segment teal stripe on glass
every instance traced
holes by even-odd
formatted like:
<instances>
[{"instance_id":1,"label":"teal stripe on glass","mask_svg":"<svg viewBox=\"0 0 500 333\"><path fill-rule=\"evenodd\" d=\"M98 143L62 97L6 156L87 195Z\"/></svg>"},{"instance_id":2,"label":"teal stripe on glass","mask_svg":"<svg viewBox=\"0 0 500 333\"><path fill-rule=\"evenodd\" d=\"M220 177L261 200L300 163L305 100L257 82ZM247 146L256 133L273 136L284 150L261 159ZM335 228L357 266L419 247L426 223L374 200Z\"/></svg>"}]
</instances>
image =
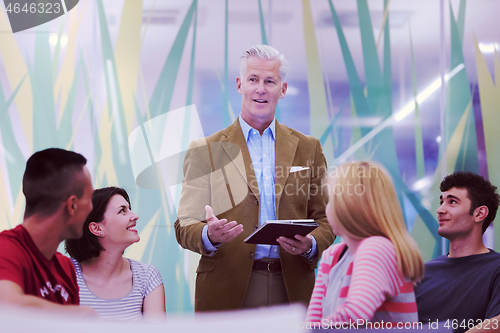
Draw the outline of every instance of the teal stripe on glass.
<instances>
[{"instance_id":1,"label":"teal stripe on glass","mask_svg":"<svg viewBox=\"0 0 500 333\"><path fill-rule=\"evenodd\" d=\"M260 24L261 32L262 44L267 45L268 43L266 34L264 17L261 2L261 0L258 0L259 14Z\"/></svg>"},{"instance_id":2,"label":"teal stripe on glass","mask_svg":"<svg viewBox=\"0 0 500 333\"><path fill-rule=\"evenodd\" d=\"M348 76L350 90L356 111L359 112L359 110L368 110L368 104L364 96L363 87L360 80L359 76L356 70L352 56L348 47L347 42L336 11L333 5L332 0L328 0L333 20L337 33L343 56L343 58Z\"/></svg>"},{"instance_id":3,"label":"teal stripe on glass","mask_svg":"<svg viewBox=\"0 0 500 333\"><path fill-rule=\"evenodd\" d=\"M386 95L388 101L392 101L392 67L391 54L390 35L389 22L390 16L388 13L384 27L384 52L383 59L384 63L383 72L384 92ZM388 113L392 115L392 103L388 102ZM389 0L384 0L384 12L386 11L388 6Z\"/></svg>"},{"instance_id":4,"label":"teal stripe on glass","mask_svg":"<svg viewBox=\"0 0 500 333\"><path fill-rule=\"evenodd\" d=\"M89 98L87 105L88 115L89 115L90 123L91 137L94 138L94 165L99 165L100 160L102 153L101 145L100 145L97 125L97 121L94 118L94 106L92 98ZM83 80L84 82L85 96L91 96L91 91L89 82L88 71L86 67L85 69L85 65L83 62L84 69L82 73ZM83 59L83 53L81 48L80 51L80 58Z\"/></svg>"},{"instance_id":5,"label":"teal stripe on glass","mask_svg":"<svg viewBox=\"0 0 500 333\"><path fill-rule=\"evenodd\" d=\"M374 37L370 14L366 0L358 0L358 9L359 25L361 36L364 66L367 94L367 100L370 107L369 112L373 115L378 115L383 117L384 119L390 115L387 109L378 107L380 102L383 97L383 81ZM363 110L357 110L359 116L363 115Z\"/></svg>"},{"instance_id":6,"label":"teal stripe on glass","mask_svg":"<svg viewBox=\"0 0 500 333\"><path fill-rule=\"evenodd\" d=\"M418 179L422 179L425 175L425 163L424 158L423 143L419 105L417 101L417 96L418 94L417 89L416 74L416 70L414 58L414 54L412 36L411 26L409 23L409 36L410 42L411 62L412 76L413 96L415 103L415 112L414 110L415 118L415 155L416 159L417 175Z\"/></svg>"},{"instance_id":7,"label":"teal stripe on glass","mask_svg":"<svg viewBox=\"0 0 500 333\"><path fill-rule=\"evenodd\" d=\"M460 40L463 44L463 39L465 23L465 14L466 0L461 0L459 9L457 21L457 26Z\"/></svg>"},{"instance_id":8,"label":"teal stripe on glass","mask_svg":"<svg viewBox=\"0 0 500 333\"><path fill-rule=\"evenodd\" d=\"M429 212L422 204L420 200L415 193L413 193L403 181L400 177L393 177L393 181L397 192L400 193L404 193L418 213L427 228L435 240L436 244L433 254L433 258L439 256L441 253L441 238L437 232L438 227L438 223L434 215Z\"/></svg>"},{"instance_id":9,"label":"teal stripe on glass","mask_svg":"<svg viewBox=\"0 0 500 333\"><path fill-rule=\"evenodd\" d=\"M52 61L52 74L53 78L56 78L57 74L57 70L59 62L59 58L61 46L61 39L63 35L64 29L64 27L66 20L62 18L60 20L57 38L57 42L54 48L54 55ZM66 16L63 17L66 18Z\"/></svg>"},{"instance_id":10,"label":"teal stripe on glass","mask_svg":"<svg viewBox=\"0 0 500 333\"><path fill-rule=\"evenodd\" d=\"M25 160L20 148L15 137L11 119L8 111L19 91L27 76L26 74L12 93L8 100L6 101L0 81L0 132L4 149L8 152L9 158L5 158L7 167L7 176L9 180L11 191L11 195L14 200L18 197L21 187L23 175L25 167Z\"/></svg>"},{"instance_id":11,"label":"teal stripe on glass","mask_svg":"<svg viewBox=\"0 0 500 333\"><path fill-rule=\"evenodd\" d=\"M132 172L128 146L128 136L126 123L124 113L123 101L118 76L114 53L102 0L97 0L102 53L103 65L105 74L107 91L108 113L113 121L110 138L111 138L111 150L116 176L120 181L120 186L131 190L130 195L134 195L135 182L132 176ZM115 185L110 183L108 179L104 178L102 186Z\"/></svg>"},{"instance_id":12,"label":"teal stripe on glass","mask_svg":"<svg viewBox=\"0 0 500 333\"><path fill-rule=\"evenodd\" d=\"M52 67L51 54L49 40L49 34L43 33L41 29L47 29L46 25L36 27L35 42L35 49L33 57L33 67L30 71L30 77L33 96L33 148L35 152L49 147L58 147L57 132L56 128L57 124L54 100L54 81L52 75Z\"/></svg>"},{"instance_id":13,"label":"teal stripe on glass","mask_svg":"<svg viewBox=\"0 0 500 333\"><path fill-rule=\"evenodd\" d=\"M471 103L472 98L470 90L470 85L467 74L466 67L448 81L446 106L445 111L445 144L448 145L452 135L464 113ZM455 171L469 171L479 173L479 163L477 153L477 142L475 125L475 121L472 116L463 136L469 138L465 141L462 141L461 149ZM459 28L455 19L452 7L450 3L451 55L450 70L461 64L465 64ZM450 161L451 164L456 161Z\"/></svg>"},{"instance_id":14,"label":"teal stripe on glass","mask_svg":"<svg viewBox=\"0 0 500 333\"><path fill-rule=\"evenodd\" d=\"M362 44L367 96L366 98L368 107L366 110L356 108L357 115L362 119L366 116L373 117L380 117L382 121L392 115L391 108L392 103L384 86L384 78L381 72L369 10L366 0L358 0L358 12L359 22ZM373 159L383 164L393 176L399 175L399 165L396 153L395 145L392 127L386 127L376 136L371 141L371 150L367 152L374 157ZM373 127L366 126L361 128L361 134L366 135ZM402 208L403 206L403 197L398 195ZM383 38L390 39L388 31ZM390 65L387 69L390 74ZM389 41L384 40L385 44Z\"/></svg>"},{"instance_id":15,"label":"teal stripe on glass","mask_svg":"<svg viewBox=\"0 0 500 333\"><path fill-rule=\"evenodd\" d=\"M187 95L186 106L189 107L192 103L193 88L194 82L194 67L195 59L196 43L197 21L198 11L196 7L194 16L192 46L190 63L190 67L188 83ZM191 114L192 110L188 110L185 112L184 127L182 133L181 147L181 151L187 150L189 146L190 129L191 119ZM182 169L182 165L183 164L179 165L179 169Z\"/></svg>"},{"instance_id":16,"label":"teal stripe on glass","mask_svg":"<svg viewBox=\"0 0 500 333\"><path fill-rule=\"evenodd\" d=\"M172 96L175 86L177 76L181 60L194 12L197 4L197 0L193 0L191 5L184 19L163 67L149 103L149 108L152 118L169 111Z\"/></svg>"},{"instance_id":17,"label":"teal stripe on glass","mask_svg":"<svg viewBox=\"0 0 500 333\"><path fill-rule=\"evenodd\" d=\"M198 11L196 7L194 14L193 29L192 47L191 50L190 65L189 70L188 87L187 92L186 105L191 105L192 103L194 79L194 69L195 59L196 43L197 23Z\"/></svg>"},{"instance_id":18,"label":"teal stripe on glass","mask_svg":"<svg viewBox=\"0 0 500 333\"><path fill-rule=\"evenodd\" d=\"M477 156L477 141L474 114L472 110L470 110L468 115L463 137L460 151L457 157L457 161L455 171L470 171L475 173L479 173L479 162ZM469 106L472 108L472 105Z\"/></svg>"},{"instance_id":19,"label":"teal stripe on glass","mask_svg":"<svg viewBox=\"0 0 500 333\"><path fill-rule=\"evenodd\" d=\"M230 125L229 99L228 94L228 88L229 84L228 75L229 70L228 67L228 12L228 0L226 0L225 5L225 19L224 52L224 80L222 92L223 94L223 129Z\"/></svg>"},{"instance_id":20,"label":"teal stripe on glass","mask_svg":"<svg viewBox=\"0 0 500 333\"><path fill-rule=\"evenodd\" d=\"M75 110L75 103L77 95L79 78L81 72L83 68L82 58L80 58L73 79L70 90L68 94L68 98L65 107L60 123L58 127L57 132L58 143L60 147L68 148L67 145L70 141L73 135L73 128L72 123L73 113L83 112L83 110ZM72 149L71 147L68 149Z\"/></svg>"},{"instance_id":21,"label":"teal stripe on glass","mask_svg":"<svg viewBox=\"0 0 500 333\"><path fill-rule=\"evenodd\" d=\"M334 116L332 120L327 128L321 136L320 141L321 145L323 146L330 135L333 139L335 125L342 113L349 100L347 98L341 106L339 110ZM338 139L334 141L338 142ZM335 137L338 138L338 136Z\"/></svg>"}]
</instances>

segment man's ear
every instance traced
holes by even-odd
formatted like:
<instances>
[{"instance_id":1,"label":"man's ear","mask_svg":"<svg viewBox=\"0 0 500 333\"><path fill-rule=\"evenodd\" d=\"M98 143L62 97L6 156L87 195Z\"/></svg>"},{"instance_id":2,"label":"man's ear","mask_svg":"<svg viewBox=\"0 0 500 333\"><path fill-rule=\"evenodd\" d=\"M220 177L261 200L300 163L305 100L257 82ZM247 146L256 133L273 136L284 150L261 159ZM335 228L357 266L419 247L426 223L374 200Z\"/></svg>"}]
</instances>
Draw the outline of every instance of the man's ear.
<instances>
[{"instance_id":1,"label":"man's ear","mask_svg":"<svg viewBox=\"0 0 500 333\"><path fill-rule=\"evenodd\" d=\"M237 91L241 94L242 94L241 85L242 81L241 83L241 78L239 77L236 78L236 83Z\"/></svg>"},{"instance_id":2,"label":"man's ear","mask_svg":"<svg viewBox=\"0 0 500 333\"><path fill-rule=\"evenodd\" d=\"M75 215L76 211L78 207L78 201L76 195L72 195L66 200L65 205L68 212L71 216Z\"/></svg>"},{"instance_id":3,"label":"man's ear","mask_svg":"<svg viewBox=\"0 0 500 333\"><path fill-rule=\"evenodd\" d=\"M282 83L280 94L279 98L281 99L282 98L285 96L287 89L287 83L286 81Z\"/></svg>"},{"instance_id":4,"label":"man's ear","mask_svg":"<svg viewBox=\"0 0 500 333\"><path fill-rule=\"evenodd\" d=\"M488 216L489 212L489 211L488 207L483 205L475 209L473 214L474 214L475 223L476 222L481 222Z\"/></svg>"},{"instance_id":5,"label":"man's ear","mask_svg":"<svg viewBox=\"0 0 500 333\"><path fill-rule=\"evenodd\" d=\"M96 236L103 236L103 233L100 224L95 222L90 222L88 227L90 232Z\"/></svg>"}]
</instances>

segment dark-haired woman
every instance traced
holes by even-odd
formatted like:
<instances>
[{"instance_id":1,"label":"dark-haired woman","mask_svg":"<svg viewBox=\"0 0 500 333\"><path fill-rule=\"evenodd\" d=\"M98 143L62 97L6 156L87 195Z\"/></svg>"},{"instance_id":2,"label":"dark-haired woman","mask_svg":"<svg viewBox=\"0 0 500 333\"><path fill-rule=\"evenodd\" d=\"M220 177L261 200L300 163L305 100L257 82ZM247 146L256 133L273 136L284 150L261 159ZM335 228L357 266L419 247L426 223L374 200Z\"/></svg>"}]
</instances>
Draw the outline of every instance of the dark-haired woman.
<instances>
[{"instance_id":1,"label":"dark-haired woman","mask_svg":"<svg viewBox=\"0 0 500 333\"><path fill-rule=\"evenodd\" d=\"M131 210L129 196L125 190L117 187L109 187L95 190L92 199L93 209L85 221L83 238L79 239L66 241L66 250L71 257L74 265L80 290L80 304L92 306L104 319L119 320L140 320L144 316L165 316L165 297L163 283L159 272L154 266L122 257L125 248L140 240L136 227L138 216Z\"/></svg>"}]
</instances>

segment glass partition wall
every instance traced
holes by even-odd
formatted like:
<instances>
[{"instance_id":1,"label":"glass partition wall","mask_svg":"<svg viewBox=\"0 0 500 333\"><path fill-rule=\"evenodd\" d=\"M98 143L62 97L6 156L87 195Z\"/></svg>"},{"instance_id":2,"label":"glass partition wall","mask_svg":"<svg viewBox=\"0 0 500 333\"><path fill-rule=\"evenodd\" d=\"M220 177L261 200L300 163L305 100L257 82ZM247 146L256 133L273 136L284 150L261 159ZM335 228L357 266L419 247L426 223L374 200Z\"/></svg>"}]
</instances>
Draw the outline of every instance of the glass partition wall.
<instances>
[{"instance_id":1,"label":"glass partition wall","mask_svg":"<svg viewBox=\"0 0 500 333\"><path fill-rule=\"evenodd\" d=\"M500 2L487 0L422 0L418 1L388 0L167 0L82 0L56 18L43 24L14 33L4 4L0 16L0 222L0 230L11 228L22 222L24 199L20 188L26 160L33 152L50 147L60 147L82 153L87 158L95 188L113 185L123 187L131 194L132 206L140 217L138 228L142 240L128 249L125 256L154 264L160 270L165 282L168 312L190 312L193 308L194 278L199 256L178 247L173 229L182 178L182 159L190 141L213 133L233 123L240 113L241 98L235 86L241 52L256 44L272 45L286 56L290 63L287 94L278 104L276 120L321 140L330 171L342 162L358 159L374 160L384 165L393 178L408 228L427 260L446 252L447 245L437 233L437 208L439 204L439 183L444 176L457 170L474 171L500 185L499 132L495 126L500 119L499 63L498 52L500 36L496 20ZM484 236L486 244L491 248L500 243L500 228L490 227Z\"/></svg>"}]
</instances>

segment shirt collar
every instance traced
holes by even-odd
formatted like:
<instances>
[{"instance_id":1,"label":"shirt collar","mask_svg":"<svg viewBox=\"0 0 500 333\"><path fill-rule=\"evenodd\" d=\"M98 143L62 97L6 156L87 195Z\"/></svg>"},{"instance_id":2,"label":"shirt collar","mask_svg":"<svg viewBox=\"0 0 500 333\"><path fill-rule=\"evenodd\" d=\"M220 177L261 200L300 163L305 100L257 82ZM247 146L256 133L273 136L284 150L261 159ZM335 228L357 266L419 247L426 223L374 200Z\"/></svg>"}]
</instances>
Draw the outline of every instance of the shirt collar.
<instances>
[{"instance_id":1,"label":"shirt collar","mask_svg":"<svg viewBox=\"0 0 500 333\"><path fill-rule=\"evenodd\" d=\"M248 141L248 137L251 130L257 130L252 127L244 120L243 120L241 116L239 116L239 123L245 138L245 141ZM274 141L275 137L275 127L276 119L274 118L271 124L265 130L269 129L271 133L271 137Z\"/></svg>"}]
</instances>

